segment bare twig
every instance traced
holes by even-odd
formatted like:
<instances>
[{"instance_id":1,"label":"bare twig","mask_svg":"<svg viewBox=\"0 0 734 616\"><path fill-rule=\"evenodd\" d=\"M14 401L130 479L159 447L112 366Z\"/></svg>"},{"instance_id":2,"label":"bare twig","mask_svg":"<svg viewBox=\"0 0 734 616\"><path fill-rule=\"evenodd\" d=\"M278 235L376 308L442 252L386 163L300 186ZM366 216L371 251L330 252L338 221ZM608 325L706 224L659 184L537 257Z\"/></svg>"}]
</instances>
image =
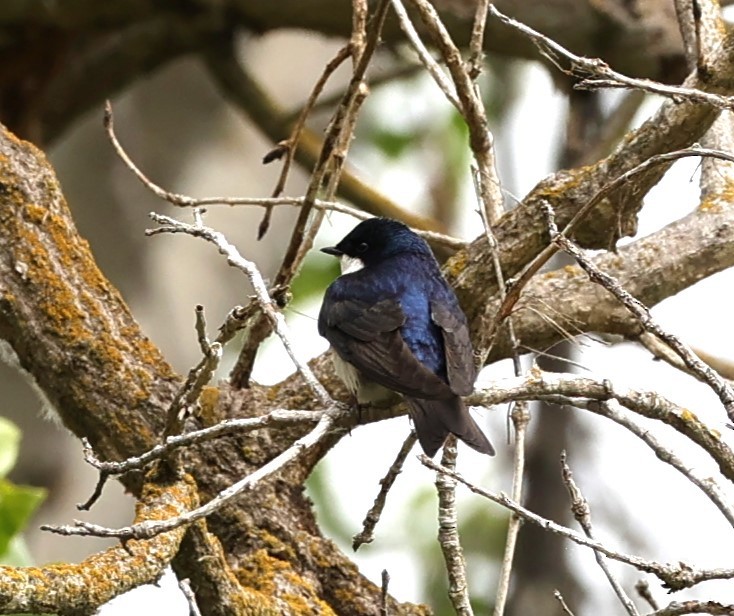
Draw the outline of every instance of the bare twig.
<instances>
[{"instance_id":1,"label":"bare twig","mask_svg":"<svg viewBox=\"0 0 734 616\"><path fill-rule=\"evenodd\" d=\"M484 51L483 53L484 36L484 32L487 20L489 0L478 0L474 18L469 48L470 52L470 56L467 62L467 68L470 78L474 80L480 75L483 67Z\"/></svg>"},{"instance_id":2,"label":"bare twig","mask_svg":"<svg viewBox=\"0 0 734 616\"><path fill-rule=\"evenodd\" d=\"M665 331L652 317L648 308L631 295L611 276L602 271L572 242L565 235L558 232L553 221L553 214L550 204L543 202L549 217L549 223L552 241L576 259L579 264L589 276L591 280L602 286L613 294L639 321L646 330L653 333L678 354L688 368L702 379L718 396L725 408L730 419L734 420L734 390L730 384L697 357L690 347L675 336Z\"/></svg>"},{"instance_id":3,"label":"bare twig","mask_svg":"<svg viewBox=\"0 0 734 616\"><path fill-rule=\"evenodd\" d=\"M683 616L691 614L707 614L711 616L732 616L734 613L734 605L730 604L724 604L712 601L704 601L692 600L681 602L673 602L664 608L660 609L648 614L647 616Z\"/></svg>"},{"instance_id":4,"label":"bare twig","mask_svg":"<svg viewBox=\"0 0 734 616\"><path fill-rule=\"evenodd\" d=\"M146 188L159 198L173 205L181 207L203 207L213 205L244 206L251 206L269 208L281 206L300 207L304 205L306 197L291 197L287 196L273 197L242 197L214 196L197 198L165 190L147 177L135 164L119 142L114 130L113 114L111 106L108 100L105 109L105 127L109 138L116 152L126 166ZM313 204L314 208L326 211L336 212L351 216L359 220L366 220L374 215L348 205L331 200L315 199ZM438 232L421 229L413 228L414 231L429 242L455 250L459 250L467 246L467 242Z\"/></svg>"},{"instance_id":5,"label":"bare twig","mask_svg":"<svg viewBox=\"0 0 734 616\"><path fill-rule=\"evenodd\" d=\"M559 603L562 610L565 615L569 616L574 616L573 612L570 609L566 603L564 598L560 592L556 589L553 594L556 599Z\"/></svg>"},{"instance_id":6,"label":"bare twig","mask_svg":"<svg viewBox=\"0 0 734 616\"><path fill-rule=\"evenodd\" d=\"M293 443L289 448L250 474L221 491L204 505L171 518L162 520L148 521L117 529L105 527L76 520L74 525L60 526L45 525L40 528L57 534L106 537L115 537L123 540L132 539L147 539L202 519L210 515L293 462L315 447L335 429L335 423L347 411L338 405L333 405L323 413L313 430Z\"/></svg>"},{"instance_id":7,"label":"bare twig","mask_svg":"<svg viewBox=\"0 0 734 616\"><path fill-rule=\"evenodd\" d=\"M302 108L293 126L290 136L286 140L281 142L265 157L264 162L270 162L275 157L280 158L284 152L285 156L278 180L272 194L273 199L279 197L284 190L288 174L296 152L306 120L328 80L334 72L352 53L350 46L345 46L340 49L332 60L328 62L321 75L314 86L306 102ZM267 231L272 213L273 206L266 206L266 212L258 228L258 239L262 238Z\"/></svg>"},{"instance_id":8,"label":"bare twig","mask_svg":"<svg viewBox=\"0 0 734 616\"><path fill-rule=\"evenodd\" d=\"M446 76L442 69L434 59L421 40L409 17L405 8L400 0L390 0L398 18L400 26L415 50L421 62L425 67L439 88L443 93L449 102L460 112L462 111L461 103L457 97L455 89L451 82Z\"/></svg>"},{"instance_id":9,"label":"bare twig","mask_svg":"<svg viewBox=\"0 0 734 616\"><path fill-rule=\"evenodd\" d=\"M168 410L165 429L163 434L164 438L173 435L178 434L182 431L185 418L190 414L190 409L197 404L203 389L212 379L220 363L223 352L223 346L218 342L210 342L205 331L206 326L203 306L197 306L195 312L197 337L204 357L198 365L190 370L186 380L177 393ZM199 227L200 220L194 225Z\"/></svg>"},{"instance_id":10,"label":"bare twig","mask_svg":"<svg viewBox=\"0 0 734 616\"><path fill-rule=\"evenodd\" d=\"M589 539L595 540L591 519L590 508L588 502L581 492L573 477L572 471L567 463L567 456L565 450L561 452L561 461L562 477L570 496L571 502L571 511ZM595 551L595 558L627 613L631 616L639 616L639 612L610 569L606 560L603 555Z\"/></svg>"},{"instance_id":11,"label":"bare twig","mask_svg":"<svg viewBox=\"0 0 734 616\"><path fill-rule=\"evenodd\" d=\"M161 443L139 456L134 456L118 462L99 460L86 439L82 439L85 461L103 474L110 475L120 475L135 470L141 470L154 461L167 457L169 453L179 448L187 447L230 435L241 434L256 430L277 426L282 427L317 423L323 414L323 411L316 411L281 409L276 409L261 417L228 419L211 426L182 434L169 436ZM89 508L79 505L80 510Z\"/></svg>"},{"instance_id":12,"label":"bare twig","mask_svg":"<svg viewBox=\"0 0 734 616\"><path fill-rule=\"evenodd\" d=\"M657 602L654 598L650 591L649 583L645 579L640 579L635 585L635 590L637 591L641 598L645 600L650 606L654 610L658 610L659 606Z\"/></svg>"},{"instance_id":13,"label":"bare twig","mask_svg":"<svg viewBox=\"0 0 734 616\"><path fill-rule=\"evenodd\" d=\"M684 589L709 580L734 578L734 569L697 569L683 563L676 565L659 563L616 551L597 541L592 540L574 531L536 514L513 501L503 493L497 493L482 489L466 480L460 475L435 463L423 454L418 457L422 463L433 471L444 473L463 484L473 492L486 498L520 515L523 519L535 524L548 531L568 539L578 544L600 552L608 557L631 566L641 571L654 574L672 591Z\"/></svg>"},{"instance_id":14,"label":"bare twig","mask_svg":"<svg viewBox=\"0 0 734 616\"><path fill-rule=\"evenodd\" d=\"M358 550L363 544L372 542L374 538L374 530L379 520L385 505L388 494L401 470L407 456L414 445L417 439L415 432L411 431L401 447L395 459L387 473L380 481L380 490L367 514L363 522L363 526L361 531L353 537L352 544L353 550Z\"/></svg>"},{"instance_id":15,"label":"bare twig","mask_svg":"<svg viewBox=\"0 0 734 616\"><path fill-rule=\"evenodd\" d=\"M239 269L245 273L253 287L258 301L262 309L270 320L277 334L294 364L308 385L324 406L329 407L334 404L328 393L318 381L306 362L298 357L293 348L288 327L282 314L277 309L269 293L261 274L254 263L244 258L233 244L229 242L223 234L203 225L191 225L160 214L151 213L151 218L161 226L146 231L146 235L154 235L162 233L183 233L204 239L217 247L220 253L227 257L228 264Z\"/></svg>"},{"instance_id":16,"label":"bare twig","mask_svg":"<svg viewBox=\"0 0 734 616\"><path fill-rule=\"evenodd\" d=\"M473 611L470 603L466 571L466 564L458 533L458 519L455 498L455 480L446 474L438 473L435 480L438 496L438 539L446 566L449 584L448 595L455 612L460 616L473 616ZM456 439L455 435L449 435L444 444L441 463L442 468L455 469L456 458L457 454Z\"/></svg>"},{"instance_id":17,"label":"bare twig","mask_svg":"<svg viewBox=\"0 0 734 616\"><path fill-rule=\"evenodd\" d=\"M377 45L389 4L389 0L379 0L374 14L368 25L363 19L355 17L354 26L360 28L365 27L367 31L354 33L350 45L354 66L353 73L341 102L338 106L327 128L319 156L308 183L303 204L300 210L280 266L273 282L273 288L284 291L288 288L299 270L305 256L310 249L323 217L322 212L311 218L311 212L315 209L314 202L323 189L327 199L332 199L338 185L359 109L368 92L364 77ZM270 320L258 315L247 329L247 334L240 354L230 375L230 381L234 387L243 387L248 384L256 355L261 343L272 332ZM361 5L357 4L357 12L361 11Z\"/></svg>"},{"instance_id":18,"label":"bare twig","mask_svg":"<svg viewBox=\"0 0 734 616\"><path fill-rule=\"evenodd\" d=\"M483 216L491 225L499 219L504 211L502 190L496 168L492 136L479 92L466 69L460 53L434 8L428 0L409 0L410 4L415 8L434 43L444 59L455 86L457 95L461 105L461 110L469 131L470 146L477 165Z\"/></svg>"},{"instance_id":19,"label":"bare twig","mask_svg":"<svg viewBox=\"0 0 734 616\"><path fill-rule=\"evenodd\" d=\"M515 445L513 465L512 499L516 502L521 502L523 494L523 484L525 464L525 437L530 417L527 401L520 401L514 404L511 416L515 433ZM494 616L501 616L504 611L509 592L513 562L520 528L522 521L520 517L513 513L509 520L502 563L495 597Z\"/></svg>"},{"instance_id":20,"label":"bare twig","mask_svg":"<svg viewBox=\"0 0 734 616\"><path fill-rule=\"evenodd\" d=\"M189 578L178 581L178 585L187 601L189 608L189 616L202 616L197 604L195 595L191 587Z\"/></svg>"},{"instance_id":21,"label":"bare twig","mask_svg":"<svg viewBox=\"0 0 734 616\"><path fill-rule=\"evenodd\" d=\"M183 428L183 423L192 406L198 405L198 401L204 388L211 380L221 360L223 349L222 344L218 342L210 342L206 333L206 324L203 306L199 305L195 309L197 338L204 357L197 366L191 369L185 381L177 391L167 411L166 424L162 438L166 439L181 432ZM98 500L110 475L117 474L104 467L97 467L99 471L98 480L92 493L86 502L77 505L78 510L89 510ZM89 463L96 459L89 442L83 439L85 457ZM174 467L178 464L178 460L171 456L168 461ZM143 466L135 466L127 470L139 469ZM170 449L165 452L166 456L174 450ZM162 455L155 458L161 459Z\"/></svg>"},{"instance_id":22,"label":"bare twig","mask_svg":"<svg viewBox=\"0 0 734 616\"><path fill-rule=\"evenodd\" d=\"M604 410L604 416L608 417L634 434L648 445L659 459L673 467L702 491L719 510L729 523L734 528L734 508L730 505L730 500L720 485L711 477L701 478L691 467L687 466L673 450L664 446L645 428L639 425L614 407L614 401L604 401L600 403Z\"/></svg>"},{"instance_id":23,"label":"bare twig","mask_svg":"<svg viewBox=\"0 0 734 616\"><path fill-rule=\"evenodd\" d=\"M489 14L529 38L538 48L540 52L562 72L581 79L574 87L581 89L594 89L602 87L636 89L678 99L683 99L701 103L706 103L724 109L734 109L734 98L715 94L692 88L681 86L672 86L645 79L632 78L613 70L602 60L578 56L546 36L500 12L494 5L489 5ZM567 62L569 66L564 66L563 61Z\"/></svg>"},{"instance_id":24,"label":"bare twig","mask_svg":"<svg viewBox=\"0 0 734 616\"><path fill-rule=\"evenodd\" d=\"M593 208L605 197L631 180L634 176L646 172L655 166L669 163L683 158L699 156L716 158L727 161L734 162L734 155L727 152L696 147L692 147L652 156L636 166L606 184L593 195L577 212L559 234L564 237L571 237L580 224ZM490 326L487 339L492 339L502 321L510 315L522 292L526 285L560 248L557 243L550 242L522 271L512 282L507 291L507 295L498 309L495 317Z\"/></svg>"},{"instance_id":25,"label":"bare twig","mask_svg":"<svg viewBox=\"0 0 734 616\"><path fill-rule=\"evenodd\" d=\"M734 481L734 453L722 439L719 433L702 422L692 412L677 405L655 392L637 390L614 384L601 377L571 375L545 372L535 368L526 376L521 378L501 379L467 397L467 404L491 406L514 400L552 400L560 396L567 400L562 404L582 405L585 400L602 401L615 400L622 406L642 416L660 421L670 426L695 443L715 461L723 475L730 481ZM585 407L598 414L606 415L607 409L604 405L596 404Z\"/></svg>"},{"instance_id":26,"label":"bare twig","mask_svg":"<svg viewBox=\"0 0 734 616\"><path fill-rule=\"evenodd\" d=\"M389 616L388 601L388 590L390 578L388 571L384 569L381 574L381 593L380 616Z\"/></svg>"}]
</instances>

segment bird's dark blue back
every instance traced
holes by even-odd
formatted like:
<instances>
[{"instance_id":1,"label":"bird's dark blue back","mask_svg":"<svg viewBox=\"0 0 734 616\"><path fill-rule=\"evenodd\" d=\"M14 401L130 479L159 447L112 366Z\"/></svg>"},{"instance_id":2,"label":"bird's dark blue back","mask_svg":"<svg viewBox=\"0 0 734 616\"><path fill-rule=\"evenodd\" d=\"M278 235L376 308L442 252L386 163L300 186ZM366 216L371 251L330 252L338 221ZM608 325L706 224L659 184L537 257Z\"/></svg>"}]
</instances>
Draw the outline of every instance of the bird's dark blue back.
<instances>
[{"instance_id":1,"label":"bird's dark blue back","mask_svg":"<svg viewBox=\"0 0 734 616\"><path fill-rule=\"evenodd\" d=\"M415 357L446 382L446 367L443 338L440 330L431 318L431 304L440 303L459 310L456 298L441 276L433 256L413 253L403 253L392 257L381 263L337 278L327 290L326 301L356 300L370 304L386 299L394 299L400 304L406 319L400 330L403 339Z\"/></svg>"},{"instance_id":2,"label":"bird's dark blue back","mask_svg":"<svg viewBox=\"0 0 734 616\"><path fill-rule=\"evenodd\" d=\"M403 395L424 452L432 457L451 433L481 453L493 455L494 449L468 412L460 397L471 393L477 375L466 318L453 292L441 275L438 265L426 242L402 223L393 220L377 218L364 221L358 225L335 246L322 249L325 253L340 257L347 273L336 279L328 289L319 316L319 333L329 340L335 352L335 370L359 401L375 401L374 385ZM355 272L352 268L361 263L363 267Z\"/></svg>"}]
</instances>

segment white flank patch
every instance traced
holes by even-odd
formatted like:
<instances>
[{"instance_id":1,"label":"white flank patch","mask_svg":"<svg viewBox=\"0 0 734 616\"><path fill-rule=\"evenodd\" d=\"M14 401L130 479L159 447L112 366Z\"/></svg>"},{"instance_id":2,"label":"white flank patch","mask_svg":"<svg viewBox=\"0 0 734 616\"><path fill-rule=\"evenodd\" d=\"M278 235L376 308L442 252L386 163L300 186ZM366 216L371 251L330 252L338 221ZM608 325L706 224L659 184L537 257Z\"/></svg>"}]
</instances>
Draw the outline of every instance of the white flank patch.
<instances>
[{"instance_id":1,"label":"white flank patch","mask_svg":"<svg viewBox=\"0 0 734 616\"><path fill-rule=\"evenodd\" d=\"M356 272L364 268L364 262L360 258L356 257L351 257L345 254L340 257L340 263L341 271L342 275Z\"/></svg>"},{"instance_id":2,"label":"white flank patch","mask_svg":"<svg viewBox=\"0 0 734 616\"><path fill-rule=\"evenodd\" d=\"M332 360L336 375L337 375L351 393L355 395L357 394L361 386L359 372L354 366L344 360L333 350Z\"/></svg>"}]
</instances>

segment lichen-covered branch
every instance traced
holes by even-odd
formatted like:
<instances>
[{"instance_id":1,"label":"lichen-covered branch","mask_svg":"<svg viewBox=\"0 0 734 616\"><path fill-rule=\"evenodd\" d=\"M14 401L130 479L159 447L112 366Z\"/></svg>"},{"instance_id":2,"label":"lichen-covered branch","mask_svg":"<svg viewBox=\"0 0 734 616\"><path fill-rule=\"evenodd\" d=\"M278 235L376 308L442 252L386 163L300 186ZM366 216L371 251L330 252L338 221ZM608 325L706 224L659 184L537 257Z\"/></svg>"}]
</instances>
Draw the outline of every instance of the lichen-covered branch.
<instances>
[{"instance_id":1,"label":"lichen-covered branch","mask_svg":"<svg viewBox=\"0 0 734 616\"><path fill-rule=\"evenodd\" d=\"M67 426L79 436L87 438L101 460L121 460L153 448L163 431L165 414L181 382L149 340L141 332L116 290L110 285L96 267L85 241L78 237L56 179L44 156L33 145L19 140L2 127L0 131L0 336L9 343L21 368L27 372ZM173 566L180 578L189 578L193 589L211 599L200 606L205 616L221 616L223 606L240 605L244 590L255 607L289 606L295 601L325 615L336 609L352 614L374 614L382 599L380 589L360 575L349 559L319 533L310 504L302 493L303 470L289 468L277 480L268 482L248 497L208 518L207 527L218 538L214 540L194 525L174 560ZM194 476L203 503L279 454L306 432L306 425L261 432L255 440L245 434L201 444L186 451L183 464ZM224 385L219 389L205 386L200 400L203 423L229 417L253 417L274 408L273 401L288 388L249 391L236 396ZM309 408L315 399L299 385L283 408ZM425 609L388 598L391 614L425 614ZM122 479L131 490L140 491L141 474L127 473ZM304 467L310 469L315 453L307 453Z\"/></svg>"},{"instance_id":2,"label":"lichen-covered branch","mask_svg":"<svg viewBox=\"0 0 734 616\"><path fill-rule=\"evenodd\" d=\"M12 614L23 612L46 613L92 613L103 604L117 596L140 585L157 581L178 551L185 529L180 527L172 532L160 535L150 540L132 540L91 556L79 564L62 564L20 568L0 566L0 614ZM137 504L135 522L139 523L165 519L171 515L177 515L196 505L198 497L195 484L190 478L175 479L166 476L165 471L157 471L150 475Z\"/></svg>"}]
</instances>

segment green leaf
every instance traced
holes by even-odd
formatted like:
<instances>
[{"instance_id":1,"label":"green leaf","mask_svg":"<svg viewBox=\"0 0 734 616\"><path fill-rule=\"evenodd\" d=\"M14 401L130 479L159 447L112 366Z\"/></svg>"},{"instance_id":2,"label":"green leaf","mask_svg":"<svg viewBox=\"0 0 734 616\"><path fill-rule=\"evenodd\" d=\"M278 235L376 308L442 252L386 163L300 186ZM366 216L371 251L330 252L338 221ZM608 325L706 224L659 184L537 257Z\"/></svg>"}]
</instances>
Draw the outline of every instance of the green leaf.
<instances>
[{"instance_id":1,"label":"green leaf","mask_svg":"<svg viewBox=\"0 0 734 616\"><path fill-rule=\"evenodd\" d=\"M16 463L21 435L19 428L7 419L0 417L0 478L4 478Z\"/></svg>"},{"instance_id":2,"label":"green leaf","mask_svg":"<svg viewBox=\"0 0 734 616\"><path fill-rule=\"evenodd\" d=\"M5 479L0 479L0 558L4 557L8 549L11 539L24 529L32 515L45 498L46 491L41 488L26 486L18 486Z\"/></svg>"}]
</instances>

